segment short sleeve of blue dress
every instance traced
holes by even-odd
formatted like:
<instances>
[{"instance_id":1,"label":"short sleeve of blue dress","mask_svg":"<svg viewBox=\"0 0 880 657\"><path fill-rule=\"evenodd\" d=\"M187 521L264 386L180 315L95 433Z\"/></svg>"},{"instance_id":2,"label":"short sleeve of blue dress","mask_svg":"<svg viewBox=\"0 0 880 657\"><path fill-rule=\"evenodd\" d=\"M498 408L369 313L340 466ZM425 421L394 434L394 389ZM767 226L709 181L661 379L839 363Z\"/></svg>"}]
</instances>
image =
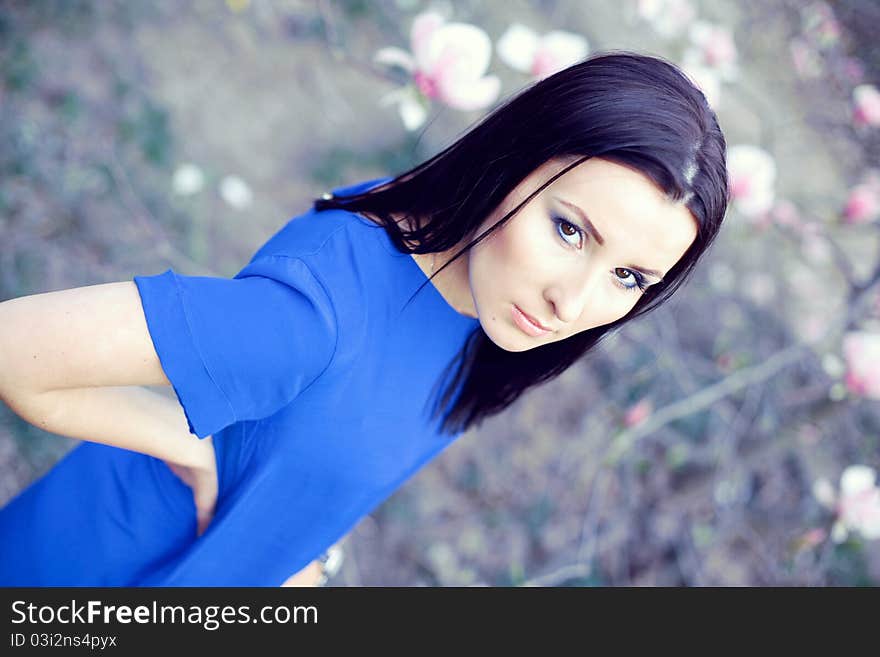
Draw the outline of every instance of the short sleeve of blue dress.
<instances>
[{"instance_id":1,"label":"short sleeve of blue dress","mask_svg":"<svg viewBox=\"0 0 880 657\"><path fill-rule=\"evenodd\" d=\"M253 261L233 278L182 275L170 269L154 276L135 276L148 329L161 364L187 416L190 432L202 439L238 421L263 418L291 402L318 377L331 360L336 340L336 323L332 300L304 261L290 256L265 256Z\"/></svg>"},{"instance_id":2,"label":"short sleeve of blue dress","mask_svg":"<svg viewBox=\"0 0 880 657\"><path fill-rule=\"evenodd\" d=\"M86 441L0 511L0 537L16 536L15 540L0 540L0 585L151 586L277 586L312 561L455 439L441 434L426 411L437 380L480 321L458 313L426 279L426 275L409 254L398 252L385 230L356 213L331 209L302 213L283 225L233 278L183 275L170 269L152 276L134 276L150 336L161 364L186 415L190 431L201 439L213 434L217 453L219 489L215 514L205 533L196 539L191 491L163 462L150 456ZM333 192L359 191L387 179L376 179Z\"/></svg>"}]
</instances>

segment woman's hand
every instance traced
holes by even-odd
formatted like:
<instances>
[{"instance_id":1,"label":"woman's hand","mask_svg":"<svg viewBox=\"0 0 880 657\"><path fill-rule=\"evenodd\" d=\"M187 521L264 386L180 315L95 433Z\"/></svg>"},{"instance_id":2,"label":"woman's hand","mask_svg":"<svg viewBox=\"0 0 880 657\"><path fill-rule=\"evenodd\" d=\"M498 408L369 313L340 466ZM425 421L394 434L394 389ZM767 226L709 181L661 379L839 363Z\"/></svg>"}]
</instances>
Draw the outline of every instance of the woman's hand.
<instances>
[{"instance_id":1,"label":"woman's hand","mask_svg":"<svg viewBox=\"0 0 880 657\"><path fill-rule=\"evenodd\" d=\"M197 536L201 536L213 518L218 492L218 477L212 436L199 440L200 450L197 465L185 466L165 461L166 465L187 485L192 488L197 520Z\"/></svg>"}]
</instances>

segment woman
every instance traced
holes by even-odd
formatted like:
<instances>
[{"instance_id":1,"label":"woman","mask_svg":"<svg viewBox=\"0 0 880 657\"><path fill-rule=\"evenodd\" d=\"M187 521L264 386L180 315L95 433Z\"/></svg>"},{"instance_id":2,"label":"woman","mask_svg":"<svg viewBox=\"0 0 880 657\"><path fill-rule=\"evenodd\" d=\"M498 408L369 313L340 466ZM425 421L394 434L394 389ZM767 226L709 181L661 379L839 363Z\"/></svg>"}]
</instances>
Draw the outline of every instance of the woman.
<instances>
[{"instance_id":1,"label":"woman","mask_svg":"<svg viewBox=\"0 0 880 657\"><path fill-rule=\"evenodd\" d=\"M462 432L510 405L526 389L561 373L611 331L660 304L681 285L717 234L728 203L725 139L704 97L675 67L660 59L631 53L598 54L522 90L442 152L404 174L335 189L280 229L233 279L177 275L173 270L128 281L24 297L0 304L1 397L23 418L44 429L85 441L0 511L0 583L7 585L274 585L312 582L328 549ZM138 386L172 384L179 405Z\"/></svg>"}]
</instances>

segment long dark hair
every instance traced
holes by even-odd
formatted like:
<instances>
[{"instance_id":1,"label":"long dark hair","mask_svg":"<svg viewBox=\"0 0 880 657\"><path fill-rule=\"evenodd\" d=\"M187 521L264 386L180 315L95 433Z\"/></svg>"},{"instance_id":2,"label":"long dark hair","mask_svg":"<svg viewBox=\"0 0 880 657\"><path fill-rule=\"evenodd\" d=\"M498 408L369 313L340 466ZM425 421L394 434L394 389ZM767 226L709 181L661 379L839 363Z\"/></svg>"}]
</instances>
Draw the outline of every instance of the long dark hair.
<instances>
[{"instance_id":1,"label":"long dark hair","mask_svg":"<svg viewBox=\"0 0 880 657\"><path fill-rule=\"evenodd\" d=\"M435 418L454 397L454 404L443 416L441 431L451 434L463 431L506 408L529 388L559 375L618 326L659 306L683 284L717 234L729 202L726 163L726 143L715 115L703 95L677 67L660 57L617 51L597 54L530 85L493 110L450 147L390 181L362 193L314 200L314 209L342 208L354 212L368 212L380 220L399 252L420 254L447 251L468 238L470 242L455 254L450 263L502 225L556 178L591 157L600 157L637 170L654 182L672 202L683 201L696 220L699 228L694 242L661 282L649 287L630 311L620 319L526 351L509 352L496 346L478 325L436 385L440 385L457 361L457 371L432 409ZM521 181L549 159L578 157L490 228L470 241L479 226ZM402 229L389 213L406 213L412 224Z\"/></svg>"}]
</instances>

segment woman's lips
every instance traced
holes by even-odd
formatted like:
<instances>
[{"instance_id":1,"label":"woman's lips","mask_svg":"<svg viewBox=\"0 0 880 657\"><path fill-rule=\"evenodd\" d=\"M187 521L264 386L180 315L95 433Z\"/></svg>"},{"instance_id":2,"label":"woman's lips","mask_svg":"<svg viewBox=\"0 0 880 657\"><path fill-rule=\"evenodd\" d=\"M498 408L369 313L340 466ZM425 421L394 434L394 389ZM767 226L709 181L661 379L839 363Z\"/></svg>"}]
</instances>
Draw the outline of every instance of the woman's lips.
<instances>
[{"instance_id":1,"label":"woman's lips","mask_svg":"<svg viewBox=\"0 0 880 657\"><path fill-rule=\"evenodd\" d=\"M522 330L529 335L533 337L539 337L551 333L552 331L542 328L536 324L514 304L512 307L512 314L514 323Z\"/></svg>"}]
</instances>

